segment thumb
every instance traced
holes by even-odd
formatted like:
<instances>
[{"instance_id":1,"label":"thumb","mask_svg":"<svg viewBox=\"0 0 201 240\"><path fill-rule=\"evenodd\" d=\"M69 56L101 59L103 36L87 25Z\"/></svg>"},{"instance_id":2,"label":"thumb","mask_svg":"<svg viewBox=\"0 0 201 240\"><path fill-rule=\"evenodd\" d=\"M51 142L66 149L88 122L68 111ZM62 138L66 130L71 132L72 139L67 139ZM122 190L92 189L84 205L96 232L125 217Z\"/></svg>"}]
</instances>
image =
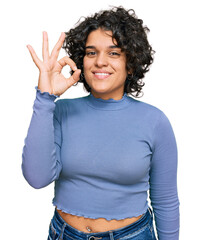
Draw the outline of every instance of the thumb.
<instances>
[{"instance_id":1,"label":"thumb","mask_svg":"<svg viewBox=\"0 0 201 240\"><path fill-rule=\"evenodd\" d=\"M73 74L72 76L75 81L78 81L80 77L81 71L80 69L77 69Z\"/></svg>"},{"instance_id":2,"label":"thumb","mask_svg":"<svg viewBox=\"0 0 201 240\"><path fill-rule=\"evenodd\" d=\"M79 79L80 78L81 70L79 69L77 69L70 78L66 79L67 81L69 86L71 86L76 83Z\"/></svg>"}]
</instances>

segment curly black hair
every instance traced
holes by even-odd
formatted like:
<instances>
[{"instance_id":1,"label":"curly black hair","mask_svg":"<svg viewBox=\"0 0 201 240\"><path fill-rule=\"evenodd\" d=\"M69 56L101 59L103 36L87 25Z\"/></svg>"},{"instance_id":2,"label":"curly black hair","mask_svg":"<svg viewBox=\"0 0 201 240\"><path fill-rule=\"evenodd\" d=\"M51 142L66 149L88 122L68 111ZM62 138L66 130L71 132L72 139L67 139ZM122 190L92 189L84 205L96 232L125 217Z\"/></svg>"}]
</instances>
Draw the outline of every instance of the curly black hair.
<instances>
[{"instance_id":1,"label":"curly black hair","mask_svg":"<svg viewBox=\"0 0 201 240\"><path fill-rule=\"evenodd\" d=\"M85 55L85 47L88 36L91 32L100 28L106 31L112 31L112 38L116 40L117 44L126 55L126 67L127 71L133 73L127 75L125 82L124 88L124 92L129 93L135 97L140 97L143 95L142 88L145 84L142 80L144 77L145 73L149 71L149 67L153 61L153 55L155 52L150 45L147 39L147 34L149 30L147 26L143 26L143 21L137 17L133 9L126 10L121 6L119 7L114 7L110 10L104 10L97 13L89 17L87 17L82 21L79 20L76 27L71 29L67 32L65 32L66 36L65 40L62 47L73 61L74 61L79 69L83 72L83 59ZM83 74L81 74L80 79L75 85L79 82L82 82L86 91L91 93L91 88L87 83ZM70 72L73 74L73 71Z\"/></svg>"}]
</instances>

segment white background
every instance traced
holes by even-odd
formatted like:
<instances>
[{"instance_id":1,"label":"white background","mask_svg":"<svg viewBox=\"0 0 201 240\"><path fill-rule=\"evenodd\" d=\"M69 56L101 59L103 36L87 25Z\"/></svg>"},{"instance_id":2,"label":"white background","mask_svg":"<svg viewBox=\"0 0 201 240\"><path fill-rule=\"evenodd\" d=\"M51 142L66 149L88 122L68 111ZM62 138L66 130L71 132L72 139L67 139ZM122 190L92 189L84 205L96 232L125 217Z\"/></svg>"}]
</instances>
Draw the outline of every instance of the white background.
<instances>
[{"instance_id":1,"label":"white background","mask_svg":"<svg viewBox=\"0 0 201 240\"><path fill-rule=\"evenodd\" d=\"M49 223L53 215L54 208L51 203L53 196L53 184L40 190L36 190L29 186L23 177L21 171L21 160L22 150L32 114L32 108L35 97L35 88L38 78L38 70L33 62L26 46L28 44L32 45L39 57L42 57L42 31L48 31L50 51L57 41L61 33L70 30L81 16L86 16L102 9L109 8L109 5L122 5L126 8L133 8L139 18L143 19L145 24L150 28L149 39L152 46L156 51L155 60L150 71L145 78L144 96L140 100L154 105L164 111L171 122L177 139L179 157L178 172L178 184L180 203L181 221L180 240L198 239L200 235L200 192L201 188L200 155L201 144L200 139L201 134L200 95L200 83L201 43L200 24L201 20L199 2L194 0L188 1L174 0L164 1L136 0L128 1L118 0L114 1L110 0L93 1L41 0L27 1L23 0L13 1L6 0L0 4L0 35L1 99L0 103L1 115L0 121L1 147L0 201L1 211L1 239L40 240L47 239ZM80 84L76 87L72 87L61 98L72 98L87 95ZM63 48L59 57L66 56Z\"/></svg>"}]
</instances>

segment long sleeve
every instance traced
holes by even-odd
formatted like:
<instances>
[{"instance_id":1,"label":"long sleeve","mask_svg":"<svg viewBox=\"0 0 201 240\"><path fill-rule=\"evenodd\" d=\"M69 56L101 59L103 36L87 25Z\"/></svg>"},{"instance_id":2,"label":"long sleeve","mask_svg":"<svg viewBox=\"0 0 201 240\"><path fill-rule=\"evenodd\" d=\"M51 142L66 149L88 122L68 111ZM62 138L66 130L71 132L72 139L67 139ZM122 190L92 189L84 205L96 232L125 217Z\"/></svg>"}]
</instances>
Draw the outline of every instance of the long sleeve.
<instances>
[{"instance_id":1,"label":"long sleeve","mask_svg":"<svg viewBox=\"0 0 201 240\"><path fill-rule=\"evenodd\" d=\"M61 137L61 133L60 124L54 113L56 105L54 101L58 96L51 94L51 95L47 92L41 92L36 86L36 98L34 102L33 108L33 112L30 124L23 149L22 156L22 171L25 178L30 185L35 188L41 188L46 186L58 178L62 167L60 157Z\"/></svg>"},{"instance_id":2,"label":"long sleeve","mask_svg":"<svg viewBox=\"0 0 201 240\"><path fill-rule=\"evenodd\" d=\"M152 155L152 159L150 175L150 195L151 203L153 208L159 240L179 240L179 202L177 190L177 149L176 140L170 123L168 119L162 111L160 117L155 127L154 136L154 147Z\"/></svg>"}]
</instances>

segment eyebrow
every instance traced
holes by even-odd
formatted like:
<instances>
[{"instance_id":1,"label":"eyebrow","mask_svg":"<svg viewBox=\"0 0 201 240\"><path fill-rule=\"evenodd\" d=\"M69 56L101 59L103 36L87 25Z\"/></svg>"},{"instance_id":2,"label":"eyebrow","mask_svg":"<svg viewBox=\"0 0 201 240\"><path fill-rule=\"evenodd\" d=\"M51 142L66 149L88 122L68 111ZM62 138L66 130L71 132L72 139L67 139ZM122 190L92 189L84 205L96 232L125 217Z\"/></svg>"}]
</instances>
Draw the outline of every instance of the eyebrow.
<instances>
[{"instance_id":1,"label":"eyebrow","mask_svg":"<svg viewBox=\"0 0 201 240\"><path fill-rule=\"evenodd\" d=\"M121 48L115 45L111 45L109 46L107 47L109 48L114 49L117 48ZM85 49L96 49L96 47L94 46L86 46Z\"/></svg>"}]
</instances>

